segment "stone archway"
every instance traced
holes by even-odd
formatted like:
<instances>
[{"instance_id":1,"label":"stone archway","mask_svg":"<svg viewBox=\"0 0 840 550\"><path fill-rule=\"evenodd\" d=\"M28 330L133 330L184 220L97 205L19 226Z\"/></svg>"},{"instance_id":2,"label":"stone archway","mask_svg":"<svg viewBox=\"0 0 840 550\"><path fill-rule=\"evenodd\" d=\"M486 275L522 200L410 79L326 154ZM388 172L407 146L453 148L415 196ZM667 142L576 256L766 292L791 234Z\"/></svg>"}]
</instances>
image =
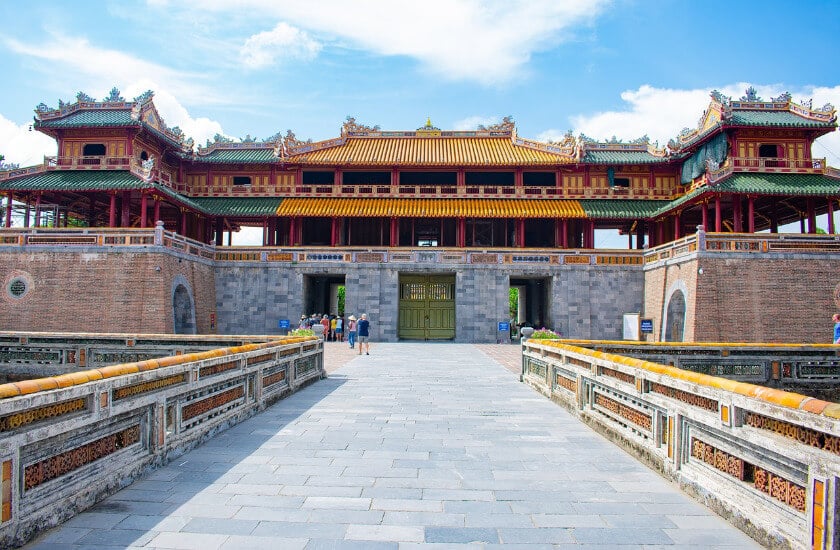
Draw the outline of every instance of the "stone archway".
<instances>
[{"instance_id":1,"label":"stone archway","mask_svg":"<svg viewBox=\"0 0 840 550\"><path fill-rule=\"evenodd\" d=\"M663 329L664 336L663 340L669 342L682 342L684 338L686 303L685 295L682 290L677 289L671 295L666 310L666 314Z\"/></svg>"},{"instance_id":2,"label":"stone archway","mask_svg":"<svg viewBox=\"0 0 840 550\"><path fill-rule=\"evenodd\" d=\"M173 325L175 334L196 334L195 308L191 290L187 281L183 276L178 276L173 283L172 299L173 309Z\"/></svg>"}]
</instances>

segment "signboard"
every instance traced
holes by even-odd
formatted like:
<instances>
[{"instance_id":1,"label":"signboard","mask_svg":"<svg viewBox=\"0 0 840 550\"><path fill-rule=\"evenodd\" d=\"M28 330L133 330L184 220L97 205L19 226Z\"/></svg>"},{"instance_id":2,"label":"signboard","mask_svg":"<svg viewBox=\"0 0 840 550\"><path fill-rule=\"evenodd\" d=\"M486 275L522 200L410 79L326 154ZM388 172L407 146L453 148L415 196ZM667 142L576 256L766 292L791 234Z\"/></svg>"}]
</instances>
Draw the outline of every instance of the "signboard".
<instances>
[{"instance_id":1,"label":"signboard","mask_svg":"<svg viewBox=\"0 0 840 550\"><path fill-rule=\"evenodd\" d=\"M627 313L623 315L623 340L634 340L638 341L640 339L639 330L639 324L640 314L636 313Z\"/></svg>"},{"instance_id":2,"label":"signboard","mask_svg":"<svg viewBox=\"0 0 840 550\"><path fill-rule=\"evenodd\" d=\"M640 319L640 329L641 333L646 334L653 334L653 319Z\"/></svg>"},{"instance_id":3,"label":"signboard","mask_svg":"<svg viewBox=\"0 0 840 550\"><path fill-rule=\"evenodd\" d=\"M499 322L498 325L498 331L501 332L510 331L510 323L508 322Z\"/></svg>"},{"instance_id":4,"label":"signboard","mask_svg":"<svg viewBox=\"0 0 840 550\"><path fill-rule=\"evenodd\" d=\"M290 327L290 321L287 319L280 319L279 322L279 328L282 329L289 329Z\"/></svg>"}]
</instances>

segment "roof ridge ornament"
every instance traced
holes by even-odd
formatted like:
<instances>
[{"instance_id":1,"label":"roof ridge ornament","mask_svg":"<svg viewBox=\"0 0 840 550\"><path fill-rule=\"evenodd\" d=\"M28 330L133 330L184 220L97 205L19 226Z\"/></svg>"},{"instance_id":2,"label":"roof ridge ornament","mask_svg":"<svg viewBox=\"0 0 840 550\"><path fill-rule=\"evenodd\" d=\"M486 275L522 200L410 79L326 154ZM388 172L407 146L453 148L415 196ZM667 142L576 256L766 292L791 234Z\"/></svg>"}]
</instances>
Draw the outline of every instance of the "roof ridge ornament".
<instances>
[{"instance_id":1,"label":"roof ridge ornament","mask_svg":"<svg viewBox=\"0 0 840 550\"><path fill-rule=\"evenodd\" d=\"M380 132L381 129L379 125L371 126L364 125L356 122L356 118L348 115L343 124L341 130L341 135L368 135L368 134Z\"/></svg>"}]
</instances>

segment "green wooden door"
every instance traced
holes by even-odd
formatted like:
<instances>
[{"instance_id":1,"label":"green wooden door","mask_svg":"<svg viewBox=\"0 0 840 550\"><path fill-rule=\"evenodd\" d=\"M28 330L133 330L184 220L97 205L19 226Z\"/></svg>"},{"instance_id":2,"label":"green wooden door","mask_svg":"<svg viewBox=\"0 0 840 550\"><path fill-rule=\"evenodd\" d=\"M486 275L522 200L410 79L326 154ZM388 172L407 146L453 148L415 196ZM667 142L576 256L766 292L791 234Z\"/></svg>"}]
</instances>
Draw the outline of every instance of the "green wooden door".
<instances>
[{"instance_id":1,"label":"green wooden door","mask_svg":"<svg viewBox=\"0 0 840 550\"><path fill-rule=\"evenodd\" d=\"M400 277L399 325L398 337L402 339L423 340L449 340L455 338L455 275L405 275Z\"/></svg>"}]
</instances>

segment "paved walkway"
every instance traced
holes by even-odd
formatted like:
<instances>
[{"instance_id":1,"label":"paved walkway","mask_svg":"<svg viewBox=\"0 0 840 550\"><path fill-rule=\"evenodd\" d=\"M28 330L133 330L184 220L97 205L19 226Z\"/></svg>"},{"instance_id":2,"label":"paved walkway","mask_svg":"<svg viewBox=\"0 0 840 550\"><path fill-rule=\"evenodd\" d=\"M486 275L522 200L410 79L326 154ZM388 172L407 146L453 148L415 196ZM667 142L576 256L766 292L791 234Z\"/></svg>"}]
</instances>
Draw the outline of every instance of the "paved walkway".
<instances>
[{"instance_id":1,"label":"paved walkway","mask_svg":"<svg viewBox=\"0 0 840 550\"><path fill-rule=\"evenodd\" d=\"M759 548L756 543L543 397L518 381L518 346L480 346L449 344L373 344L370 356L359 356L331 342L325 352L331 375L218 436L35 541L28 548L157 548L408 549L421 546L435 548L616 548ZM482 349L517 367L509 371Z\"/></svg>"}]
</instances>

